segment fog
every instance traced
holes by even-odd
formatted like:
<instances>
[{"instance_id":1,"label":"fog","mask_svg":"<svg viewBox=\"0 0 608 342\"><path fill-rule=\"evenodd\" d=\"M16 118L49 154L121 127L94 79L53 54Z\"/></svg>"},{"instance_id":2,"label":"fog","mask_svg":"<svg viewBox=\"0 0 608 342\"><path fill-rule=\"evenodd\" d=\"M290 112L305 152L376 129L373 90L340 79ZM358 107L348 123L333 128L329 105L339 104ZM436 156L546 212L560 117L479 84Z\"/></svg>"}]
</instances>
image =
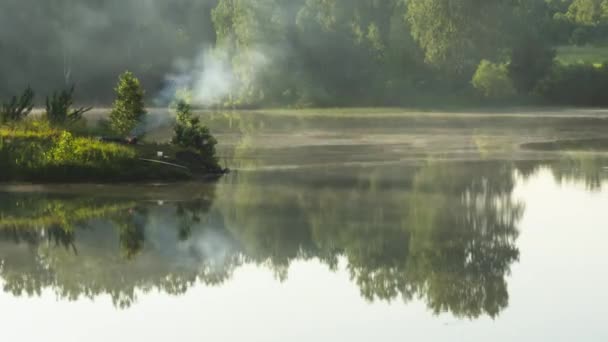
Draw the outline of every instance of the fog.
<instances>
[{"instance_id":1,"label":"fog","mask_svg":"<svg viewBox=\"0 0 608 342\"><path fill-rule=\"evenodd\" d=\"M95 104L109 102L113 96L112 89L119 74L128 69L136 73L142 80L149 94L154 94L164 87L165 77L171 71L179 59L191 60L197 56L204 45L213 45L214 33L210 18L210 10L216 1L180 0L176 1L146 0L73 1L61 0L48 1L18 0L3 0L0 6L0 48L2 52L0 95L12 94L29 84L39 93L38 101L49 92L73 83L77 85L77 96Z\"/></svg>"}]
</instances>

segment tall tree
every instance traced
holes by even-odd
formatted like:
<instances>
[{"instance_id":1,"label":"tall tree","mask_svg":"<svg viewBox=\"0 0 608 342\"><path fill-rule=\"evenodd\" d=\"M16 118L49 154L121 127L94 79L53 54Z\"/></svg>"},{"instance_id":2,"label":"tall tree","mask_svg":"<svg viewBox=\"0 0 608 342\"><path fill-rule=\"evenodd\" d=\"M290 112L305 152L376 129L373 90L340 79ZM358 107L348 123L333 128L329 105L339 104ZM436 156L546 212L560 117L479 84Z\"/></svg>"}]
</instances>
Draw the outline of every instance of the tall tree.
<instances>
[{"instance_id":1,"label":"tall tree","mask_svg":"<svg viewBox=\"0 0 608 342\"><path fill-rule=\"evenodd\" d=\"M474 0L408 0L407 18L411 26L413 36L424 51L427 62L438 67L454 73L471 73L483 57L492 60L499 56L501 49L505 47L508 31L505 25L512 11L511 1L505 0L484 1Z\"/></svg>"},{"instance_id":2,"label":"tall tree","mask_svg":"<svg viewBox=\"0 0 608 342\"><path fill-rule=\"evenodd\" d=\"M143 121L146 114L144 99L145 92L142 88L139 80L135 77L133 73L127 71L120 76L118 83L115 89L116 97L112 110L110 114L111 126L117 133L124 134L129 134Z\"/></svg>"},{"instance_id":3,"label":"tall tree","mask_svg":"<svg viewBox=\"0 0 608 342\"><path fill-rule=\"evenodd\" d=\"M576 23L593 26L598 25L601 23L605 23L608 19L608 0L574 0L568 9L567 16Z\"/></svg>"}]
</instances>

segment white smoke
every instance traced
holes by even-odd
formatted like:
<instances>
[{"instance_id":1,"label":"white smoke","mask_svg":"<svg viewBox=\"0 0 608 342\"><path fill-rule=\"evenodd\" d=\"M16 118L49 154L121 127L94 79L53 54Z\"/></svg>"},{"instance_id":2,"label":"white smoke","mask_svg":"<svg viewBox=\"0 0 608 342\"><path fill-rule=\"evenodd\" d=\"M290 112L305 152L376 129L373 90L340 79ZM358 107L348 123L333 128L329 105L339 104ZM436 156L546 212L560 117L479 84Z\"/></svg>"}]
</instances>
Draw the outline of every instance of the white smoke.
<instances>
[{"instance_id":1,"label":"white smoke","mask_svg":"<svg viewBox=\"0 0 608 342\"><path fill-rule=\"evenodd\" d=\"M238 56L239 60L237 64L242 67L236 72L231 64L233 56L220 49L205 49L193 60L179 59L175 64L175 71L166 77L167 85L160 95L160 102L169 103L177 99L184 99L196 106L209 107L219 104L231 97L238 97L243 88L254 85L257 76L262 69L269 64L270 58L260 49L251 49L246 53Z\"/></svg>"}]
</instances>

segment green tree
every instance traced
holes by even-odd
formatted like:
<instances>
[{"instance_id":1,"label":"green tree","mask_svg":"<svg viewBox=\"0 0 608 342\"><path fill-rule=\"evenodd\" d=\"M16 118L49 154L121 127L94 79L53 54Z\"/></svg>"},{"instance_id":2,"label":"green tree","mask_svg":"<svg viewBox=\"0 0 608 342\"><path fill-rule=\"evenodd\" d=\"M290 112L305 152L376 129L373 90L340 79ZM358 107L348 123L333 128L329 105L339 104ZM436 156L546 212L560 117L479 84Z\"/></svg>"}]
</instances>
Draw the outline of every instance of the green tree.
<instances>
[{"instance_id":1,"label":"green tree","mask_svg":"<svg viewBox=\"0 0 608 342\"><path fill-rule=\"evenodd\" d=\"M217 141L206 126L202 125L199 118L193 116L191 106L184 101L179 101L176 106L176 123L174 127L174 135L172 141L173 144L186 148L191 148L195 150L208 161L211 161L219 169L217 162L216 149Z\"/></svg>"},{"instance_id":2,"label":"green tree","mask_svg":"<svg viewBox=\"0 0 608 342\"><path fill-rule=\"evenodd\" d=\"M140 82L131 72L127 71L120 76L118 84L115 89L116 95L112 110L110 114L111 125L114 130L121 134L127 134L133 131L144 119L146 113L144 102L144 95L145 93L140 84Z\"/></svg>"},{"instance_id":3,"label":"green tree","mask_svg":"<svg viewBox=\"0 0 608 342\"><path fill-rule=\"evenodd\" d=\"M13 96L10 101L3 103L0 107L0 124L11 122L19 121L23 119L29 115L33 109L34 103L33 105L34 94L33 90L28 86L21 96Z\"/></svg>"},{"instance_id":4,"label":"green tree","mask_svg":"<svg viewBox=\"0 0 608 342\"><path fill-rule=\"evenodd\" d=\"M509 19L513 6L504 1L450 0L408 0L407 18L411 26L412 34L423 50L428 63L441 68L452 73L463 74L473 71L482 58L495 59L506 44L505 37L509 32L505 24Z\"/></svg>"},{"instance_id":5,"label":"green tree","mask_svg":"<svg viewBox=\"0 0 608 342\"><path fill-rule=\"evenodd\" d=\"M487 98L496 99L503 99L512 96L515 92L512 80L510 79L507 66L503 64L494 64L487 60L482 60L476 72L473 77L472 82L473 86Z\"/></svg>"},{"instance_id":6,"label":"green tree","mask_svg":"<svg viewBox=\"0 0 608 342\"><path fill-rule=\"evenodd\" d=\"M567 17L571 20L579 24L594 26L598 25L604 22L608 19L608 0L574 0L570 6L567 13Z\"/></svg>"},{"instance_id":7,"label":"green tree","mask_svg":"<svg viewBox=\"0 0 608 342\"><path fill-rule=\"evenodd\" d=\"M549 74L553 66L556 55L551 36L555 35L555 23L561 20L554 18L554 10L551 4L543 1L535 1L519 0L508 25L512 31L509 43L510 50L508 67L510 76L517 91L521 94L530 94L539 82Z\"/></svg>"},{"instance_id":8,"label":"green tree","mask_svg":"<svg viewBox=\"0 0 608 342\"><path fill-rule=\"evenodd\" d=\"M75 88L73 85L70 89L55 93L46 99L46 112L45 112L47 120L52 124L61 125L68 123L73 123L80 120L84 114L92 109L91 107L72 108L74 103L73 96Z\"/></svg>"}]
</instances>

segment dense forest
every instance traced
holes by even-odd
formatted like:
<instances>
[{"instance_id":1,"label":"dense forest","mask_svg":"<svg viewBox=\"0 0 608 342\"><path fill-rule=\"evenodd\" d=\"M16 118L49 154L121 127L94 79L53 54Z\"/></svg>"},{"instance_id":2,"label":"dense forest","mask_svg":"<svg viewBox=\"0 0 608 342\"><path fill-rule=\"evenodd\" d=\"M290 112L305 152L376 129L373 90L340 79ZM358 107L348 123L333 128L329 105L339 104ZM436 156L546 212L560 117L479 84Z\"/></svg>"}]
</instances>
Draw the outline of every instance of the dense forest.
<instances>
[{"instance_id":1,"label":"dense forest","mask_svg":"<svg viewBox=\"0 0 608 342\"><path fill-rule=\"evenodd\" d=\"M112 102L113 86L118 75L128 69L138 75L147 91L150 105L165 105L177 94L187 96L198 106L267 107L418 105L437 102L494 103L532 103L593 106L608 105L608 67L602 63L564 63L559 61L558 48L566 46L603 46L608 32L608 0L172 0L99 0L67 1L3 0L0 6L0 97L11 96L31 84L40 98L56 90L76 84L78 101L94 105L106 105Z\"/></svg>"}]
</instances>

